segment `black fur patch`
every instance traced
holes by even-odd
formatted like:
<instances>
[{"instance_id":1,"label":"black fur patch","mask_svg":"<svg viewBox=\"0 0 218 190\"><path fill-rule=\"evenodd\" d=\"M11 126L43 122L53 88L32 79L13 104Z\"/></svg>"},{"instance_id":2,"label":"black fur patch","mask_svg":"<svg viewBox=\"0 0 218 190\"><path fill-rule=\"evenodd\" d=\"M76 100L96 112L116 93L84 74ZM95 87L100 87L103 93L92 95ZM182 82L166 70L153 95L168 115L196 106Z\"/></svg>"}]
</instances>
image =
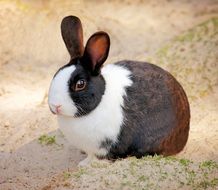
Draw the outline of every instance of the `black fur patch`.
<instances>
[{"instance_id":1,"label":"black fur patch","mask_svg":"<svg viewBox=\"0 0 218 190\"><path fill-rule=\"evenodd\" d=\"M124 104L123 111L125 119L119 135L117 143L107 143L107 140L101 144L101 147L105 147L107 150L110 144L110 150L106 158L110 159L123 158L132 155L139 158L145 155L150 154L158 153L158 147L162 139L166 137L169 133L176 125L176 120L171 99L172 95L167 86L166 82L169 78L173 78L167 72L157 66L147 63L128 61L122 61L115 64L128 68L132 73L131 78L133 82L132 86L128 87L126 90L127 96L124 97Z\"/></svg>"},{"instance_id":2,"label":"black fur patch","mask_svg":"<svg viewBox=\"0 0 218 190\"><path fill-rule=\"evenodd\" d=\"M72 74L68 82L68 86L69 86L68 90L69 94L76 106L78 110L78 112L75 116L79 117L87 114L94 110L100 102L105 90L105 82L101 74L94 76L86 69L84 67L80 62L78 59L75 65L76 69ZM76 83L79 79L83 79L85 80L87 84L85 89L80 91L73 91L72 86L76 84Z\"/></svg>"},{"instance_id":3,"label":"black fur patch","mask_svg":"<svg viewBox=\"0 0 218 190\"><path fill-rule=\"evenodd\" d=\"M105 140L101 142L100 147L101 148L103 148L109 151L113 143L113 141L111 139L107 138Z\"/></svg>"}]
</instances>

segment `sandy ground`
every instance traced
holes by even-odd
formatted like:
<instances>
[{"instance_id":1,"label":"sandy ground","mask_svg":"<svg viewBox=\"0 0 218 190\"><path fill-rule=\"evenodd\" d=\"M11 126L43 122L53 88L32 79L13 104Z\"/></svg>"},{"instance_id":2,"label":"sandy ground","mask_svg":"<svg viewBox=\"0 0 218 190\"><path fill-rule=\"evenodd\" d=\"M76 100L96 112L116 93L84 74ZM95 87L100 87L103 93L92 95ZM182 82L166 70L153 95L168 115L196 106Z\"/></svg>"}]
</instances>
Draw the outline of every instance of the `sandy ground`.
<instances>
[{"instance_id":1,"label":"sandy ground","mask_svg":"<svg viewBox=\"0 0 218 190\"><path fill-rule=\"evenodd\" d=\"M59 175L64 171L76 169L76 165L84 157L80 151L69 145L59 131L55 118L50 112L47 105L47 92L52 76L58 68L70 59L60 35L60 22L63 17L70 14L79 16L83 22L85 41L93 33L98 30L103 30L109 33L111 37L111 50L107 64L123 59L151 60L172 72L184 86L187 91L191 105L192 120L189 140L183 152L177 156L199 161L204 160L218 160L218 56L216 52L218 45L218 29L217 25L218 9L218 2L214 0L168 1L132 1L106 1L102 3L95 1L60 1L56 0L50 1L39 1L33 0L27 1L10 1L2 0L0 4L0 122L0 189L6 190L13 189L40 189L52 181L52 177ZM162 50L166 50L165 45L170 43L172 52L185 47L189 47L184 56L176 57L181 63L176 63L176 69L171 60L164 59L168 61L168 65L163 61L163 55L157 54ZM190 33L186 33L190 29L207 21L215 17L215 21L204 26L208 27L210 38L201 37L195 41L190 41ZM56 135L56 143L52 145L41 145L37 140L43 134ZM189 40L174 40L183 34L187 34ZM198 69L198 64L202 66L203 71ZM193 47L192 44L200 44ZM179 45L174 47L174 43ZM205 36L205 33L199 35Z\"/></svg>"}]
</instances>

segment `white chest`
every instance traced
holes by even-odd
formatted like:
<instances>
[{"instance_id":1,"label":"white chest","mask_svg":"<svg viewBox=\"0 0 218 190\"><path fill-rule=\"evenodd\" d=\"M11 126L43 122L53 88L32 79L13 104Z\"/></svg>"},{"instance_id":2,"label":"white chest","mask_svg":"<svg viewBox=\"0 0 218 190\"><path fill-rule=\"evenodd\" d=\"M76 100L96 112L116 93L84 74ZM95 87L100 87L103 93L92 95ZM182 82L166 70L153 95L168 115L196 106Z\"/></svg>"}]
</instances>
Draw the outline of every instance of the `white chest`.
<instances>
[{"instance_id":1,"label":"white chest","mask_svg":"<svg viewBox=\"0 0 218 190\"><path fill-rule=\"evenodd\" d=\"M84 116L84 118L63 118L59 117L58 120L60 128L60 129L63 133L69 142L79 149L83 150L88 153L91 154L105 155L108 152L105 150L100 148L101 144L101 142L108 138L114 141L116 141L118 135L120 130L120 126L122 125L123 118L122 111L117 107L110 115L104 114L100 115L94 112L88 116Z\"/></svg>"}]
</instances>

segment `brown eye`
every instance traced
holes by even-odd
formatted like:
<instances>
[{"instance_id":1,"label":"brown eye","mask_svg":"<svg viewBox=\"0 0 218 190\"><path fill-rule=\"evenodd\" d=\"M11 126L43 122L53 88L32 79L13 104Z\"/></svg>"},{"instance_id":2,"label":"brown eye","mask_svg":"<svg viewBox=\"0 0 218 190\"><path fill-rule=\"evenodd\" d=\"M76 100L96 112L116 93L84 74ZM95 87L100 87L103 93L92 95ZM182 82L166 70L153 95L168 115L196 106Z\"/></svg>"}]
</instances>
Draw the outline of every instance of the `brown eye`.
<instances>
[{"instance_id":1,"label":"brown eye","mask_svg":"<svg viewBox=\"0 0 218 190\"><path fill-rule=\"evenodd\" d=\"M86 86L86 81L83 79L81 79L77 81L75 87L75 91L79 91L83 90Z\"/></svg>"}]
</instances>

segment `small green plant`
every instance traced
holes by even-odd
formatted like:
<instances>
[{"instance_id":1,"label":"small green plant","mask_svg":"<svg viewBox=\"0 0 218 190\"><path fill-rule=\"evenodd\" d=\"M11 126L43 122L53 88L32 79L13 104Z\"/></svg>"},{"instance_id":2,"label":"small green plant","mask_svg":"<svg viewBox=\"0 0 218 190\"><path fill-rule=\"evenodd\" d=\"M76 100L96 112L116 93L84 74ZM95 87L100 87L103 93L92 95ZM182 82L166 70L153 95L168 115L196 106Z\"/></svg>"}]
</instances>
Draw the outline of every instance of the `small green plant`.
<instances>
[{"instance_id":1,"label":"small green plant","mask_svg":"<svg viewBox=\"0 0 218 190\"><path fill-rule=\"evenodd\" d=\"M187 181L187 185L194 185L195 183L196 178L196 174L195 171L191 170L192 171L186 171L186 175L187 175L186 179Z\"/></svg>"},{"instance_id":2,"label":"small green plant","mask_svg":"<svg viewBox=\"0 0 218 190\"><path fill-rule=\"evenodd\" d=\"M191 163L193 162L187 159L180 159L179 162L180 164L186 167L187 166Z\"/></svg>"},{"instance_id":3,"label":"small green plant","mask_svg":"<svg viewBox=\"0 0 218 190\"><path fill-rule=\"evenodd\" d=\"M174 163L172 162L177 162L179 159L173 156L165 156L167 157L163 157L164 162L167 164Z\"/></svg>"},{"instance_id":4,"label":"small green plant","mask_svg":"<svg viewBox=\"0 0 218 190\"><path fill-rule=\"evenodd\" d=\"M197 188L201 188L206 189L210 187L213 188L217 187L218 183L218 178L215 178L211 180L204 180L200 182L197 186Z\"/></svg>"},{"instance_id":5,"label":"small green plant","mask_svg":"<svg viewBox=\"0 0 218 190\"><path fill-rule=\"evenodd\" d=\"M214 162L216 161L208 160L210 161L205 161L200 164L199 167L200 168L202 169L207 168L210 170L213 169L218 168L218 163Z\"/></svg>"},{"instance_id":6,"label":"small green plant","mask_svg":"<svg viewBox=\"0 0 218 190\"><path fill-rule=\"evenodd\" d=\"M43 135L39 137L38 140L40 144L50 145L56 143L56 136L55 135L53 136Z\"/></svg>"},{"instance_id":7,"label":"small green plant","mask_svg":"<svg viewBox=\"0 0 218 190\"><path fill-rule=\"evenodd\" d=\"M79 178L83 175L87 173L86 169L84 168L79 168L77 172L76 173L75 172L73 176L77 178Z\"/></svg>"},{"instance_id":8,"label":"small green plant","mask_svg":"<svg viewBox=\"0 0 218 190\"><path fill-rule=\"evenodd\" d=\"M66 180L70 178L71 176L72 178L72 174L70 172L66 172L66 170L63 174L64 179Z\"/></svg>"},{"instance_id":9,"label":"small green plant","mask_svg":"<svg viewBox=\"0 0 218 190\"><path fill-rule=\"evenodd\" d=\"M147 176L143 175L139 177L138 180L139 181L143 181L143 182L149 179Z\"/></svg>"}]
</instances>

